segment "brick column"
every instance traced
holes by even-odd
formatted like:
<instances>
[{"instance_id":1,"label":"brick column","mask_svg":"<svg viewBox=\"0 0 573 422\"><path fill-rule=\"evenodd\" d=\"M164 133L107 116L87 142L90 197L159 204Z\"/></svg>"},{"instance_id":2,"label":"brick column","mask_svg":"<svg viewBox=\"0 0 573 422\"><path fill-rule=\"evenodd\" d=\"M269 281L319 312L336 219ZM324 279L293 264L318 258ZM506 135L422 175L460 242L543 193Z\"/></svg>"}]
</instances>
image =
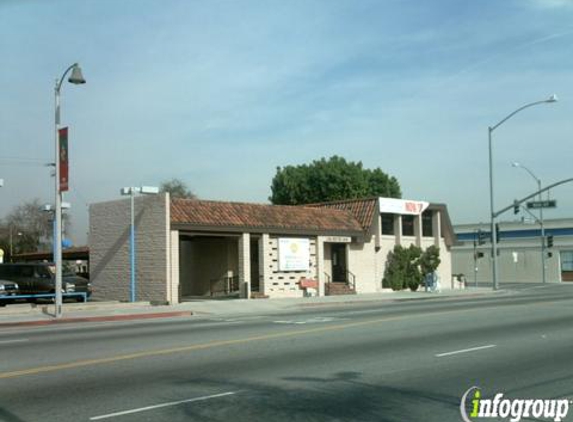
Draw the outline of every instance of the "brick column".
<instances>
[{"instance_id":1,"label":"brick column","mask_svg":"<svg viewBox=\"0 0 573 422\"><path fill-rule=\"evenodd\" d=\"M242 298L250 298L250 281L251 277L250 264L250 233L243 233L239 239L239 245L238 249L239 255L239 284Z\"/></svg>"}]
</instances>

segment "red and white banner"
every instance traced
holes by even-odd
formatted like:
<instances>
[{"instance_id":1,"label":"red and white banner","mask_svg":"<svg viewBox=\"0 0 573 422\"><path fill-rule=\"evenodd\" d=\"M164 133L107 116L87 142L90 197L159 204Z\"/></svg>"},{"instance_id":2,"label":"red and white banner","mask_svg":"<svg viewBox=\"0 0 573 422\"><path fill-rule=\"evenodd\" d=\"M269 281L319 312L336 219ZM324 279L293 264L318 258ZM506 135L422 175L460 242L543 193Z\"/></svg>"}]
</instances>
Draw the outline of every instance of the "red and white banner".
<instances>
[{"instance_id":1,"label":"red and white banner","mask_svg":"<svg viewBox=\"0 0 573 422\"><path fill-rule=\"evenodd\" d=\"M420 215L428 208L429 204L428 202L420 201L398 199L388 198L379 198L380 212L382 213L386 213L404 215Z\"/></svg>"},{"instance_id":2,"label":"red and white banner","mask_svg":"<svg viewBox=\"0 0 573 422\"><path fill-rule=\"evenodd\" d=\"M59 137L59 188L60 192L69 191L69 182L68 141L68 129L69 128L65 127L58 130Z\"/></svg>"}]
</instances>

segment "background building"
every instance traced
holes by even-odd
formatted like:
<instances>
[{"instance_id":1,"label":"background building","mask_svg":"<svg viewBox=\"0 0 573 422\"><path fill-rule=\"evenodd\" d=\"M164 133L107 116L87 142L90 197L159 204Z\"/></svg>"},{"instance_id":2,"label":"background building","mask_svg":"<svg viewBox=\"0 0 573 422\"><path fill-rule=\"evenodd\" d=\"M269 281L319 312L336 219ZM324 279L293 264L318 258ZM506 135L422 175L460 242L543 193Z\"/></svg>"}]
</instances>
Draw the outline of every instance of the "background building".
<instances>
[{"instance_id":1,"label":"background building","mask_svg":"<svg viewBox=\"0 0 573 422\"><path fill-rule=\"evenodd\" d=\"M506 222L499 225L500 240L498 244L499 252L499 276L500 282L542 282L541 231L538 223L516 222ZM453 272L465 274L468 282L491 282L492 278L490 232L489 224L465 224L454 226L458 242L452 249ZM545 248L546 281L554 283L565 281L573 281L573 219L553 219L544 221L546 238L552 237L553 246ZM477 246L474 250L474 243L478 237L478 230L482 230L485 234L486 244ZM474 252L483 257L474 259Z\"/></svg>"}]
</instances>

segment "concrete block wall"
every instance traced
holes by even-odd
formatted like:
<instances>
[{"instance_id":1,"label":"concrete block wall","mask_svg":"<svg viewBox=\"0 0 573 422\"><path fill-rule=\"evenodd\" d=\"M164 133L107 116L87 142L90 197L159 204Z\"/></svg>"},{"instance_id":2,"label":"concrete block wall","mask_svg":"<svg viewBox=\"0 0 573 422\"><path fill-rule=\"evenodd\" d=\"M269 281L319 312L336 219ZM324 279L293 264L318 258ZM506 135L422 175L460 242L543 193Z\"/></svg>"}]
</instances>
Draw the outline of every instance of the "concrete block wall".
<instances>
[{"instance_id":1,"label":"concrete block wall","mask_svg":"<svg viewBox=\"0 0 573 422\"><path fill-rule=\"evenodd\" d=\"M130 198L90 205L89 209L90 229L89 243L90 251L90 276L94 289L94 299L103 300L130 300L130 257L129 244L130 222ZM168 193L159 195L141 196L135 197L136 257L136 300L169 302L168 287L171 272L169 252L171 244L169 225L170 218Z\"/></svg>"},{"instance_id":2,"label":"concrete block wall","mask_svg":"<svg viewBox=\"0 0 573 422\"><path fill-rule=\"evenodd\" d=\"M268 254L268 267L265 268L264 278L265 292L270 298L287 297L303 297L303 291L299 287L298 283L301 277L310 278L318 278L317 263L317 241L315 237L309 237L310 257L310 265L308 271L300 271L280 272L278 266L278 236L269 236L264 247L265 253ZM263 237L260 241L264 241Z\"/></svg>"},{"instance_id":3,"label":"concrete block wall","mask_svg":"<svg viewBox=\"0 0 573 422\"><path fill-rule=\"evenodd\" d=\"M500 241L498 262L500 286L508 282L526 282L539 283L542 279L542 264L539 245L527 245L525 241ZM455 247L452 256L454 274L463 273L470 285L474 285L476 278L474 270L473 245L464 247ZM477 260L477 277L478 285L483 282L492 283L492 270L491 247L489 243L479 247L478 251L483 252L484 257ZM561 282L559 251L554 249L553 257L545 259L546 271L546 281L552 283L557 283Z\"/></svg>"}]
</instances>

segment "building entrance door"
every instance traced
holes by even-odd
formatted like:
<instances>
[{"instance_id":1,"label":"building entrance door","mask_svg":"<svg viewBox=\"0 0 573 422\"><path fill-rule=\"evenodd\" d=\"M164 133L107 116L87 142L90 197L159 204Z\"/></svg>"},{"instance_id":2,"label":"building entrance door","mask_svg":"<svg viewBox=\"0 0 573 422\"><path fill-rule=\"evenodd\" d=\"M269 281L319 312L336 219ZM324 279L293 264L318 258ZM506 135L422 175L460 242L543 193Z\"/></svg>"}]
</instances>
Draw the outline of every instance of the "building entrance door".
<instances>
[{"instance_id":1,"label":"building entrance door","mask_svg":"<svg viewBox=\"0 0 573 422\"><path fill-rule=\"evenodd\" d=\"M331 247L332 276L332 282L347 282L347 261L346 244L332 244Z\"/></svg>"}]
</instances>

